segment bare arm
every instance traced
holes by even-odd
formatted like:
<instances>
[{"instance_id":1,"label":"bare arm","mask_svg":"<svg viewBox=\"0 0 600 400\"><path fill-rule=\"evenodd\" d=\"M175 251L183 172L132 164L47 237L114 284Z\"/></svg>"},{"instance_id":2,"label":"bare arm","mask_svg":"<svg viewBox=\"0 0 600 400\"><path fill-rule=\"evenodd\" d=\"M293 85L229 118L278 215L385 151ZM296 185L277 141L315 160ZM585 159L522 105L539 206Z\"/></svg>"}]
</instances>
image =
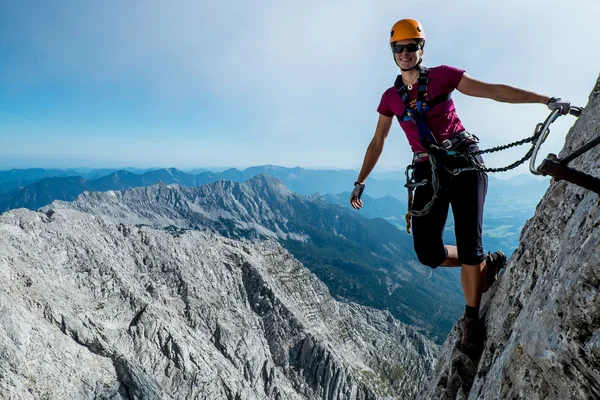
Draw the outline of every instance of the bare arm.
<instances>
[{"instance_id":1,"label":"bare arm","mask_svg":"<svg viewBox=\"0 0 600 400\"><path fill-rule=\"evenodd\" d=\"M465 73L462 78L457 88L462 93L469 96L487 98L501 102L512 103L537 103L548 104L550 97L506 85L498 84L492 84L477 80L472 78Z\"/></svg>"},{"instance_id":2,"label":"bare arm","mask_svg":"<svg viewBox=\"0 0 600 400\"><path fill-rule=\"evenodd\" d=\"M390 130L393 119L393 117L388 117L380 114L377 124L375 134L368 147L366 153L361 170L358 177L357 182L363 184L375 166L383 150L384 144ZM360 198L361 190L355 194L358 186L355 186L355 190L353 190L350 201L352 206L356 209L360 209L364 204Z\"/></svg>"},{"instance_id":3,"label":"bare arm","mask_svg":"<svg viewBox=\"0 0 600 400\"><path fill-rule=\"evenodd\" d=\"M357 181L364 184L365 181L375 166L383 150L385 141L389 133L393 121L393 117L389 117L379 114L379 118L377 124L374 136L367 149L361 170L358 177Z\"/></svg>"}]
</instances>

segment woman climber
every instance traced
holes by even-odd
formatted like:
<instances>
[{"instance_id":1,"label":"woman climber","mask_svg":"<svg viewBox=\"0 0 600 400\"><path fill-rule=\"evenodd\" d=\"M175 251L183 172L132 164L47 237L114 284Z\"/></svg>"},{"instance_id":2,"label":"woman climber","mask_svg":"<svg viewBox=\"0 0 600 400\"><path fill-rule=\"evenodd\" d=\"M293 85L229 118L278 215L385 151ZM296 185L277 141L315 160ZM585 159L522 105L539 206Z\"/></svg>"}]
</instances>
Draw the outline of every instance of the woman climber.
<instances>
[{"instance_id":1,"label":"woman climber","mask_svg":"<svg viewBox=\"0 0 600 400\"><path fill-rule=\"evenodd\" d=\"M468 96L480 97L508 103L542 103L567 115L570 106L568 102L505 85L487 83L472 78L463 70L444 65L426 69L422 64L425 41L425 34L422 25L414 19L402 19L392 26L389 42L394 59L400 70L394 86L384 92L377 110L379 117L374 136L369 145L350 200L352 206L359 210L363 205L361 198L367 178L375 166L381 154L394 117L398 119L413 152L412 170L414 179L414 198L409 207L412 218L414 248L420 262L432 268L461 266L461 281L466 303L462 324L461 348L471 357L478 357L483 347L484 327L478 315L482 294L497 278L499 270L504 267L507 257L500 251L485 255L482 243L482 225L484 204L488 182L487 174L482 170L483 160L480 155L472 154L479 150L476 137L465 130L458 116L451 94L455 89ZM456 246L444 245L442 237L450 205L454 215Z\"/></svg>"}]
</instances>

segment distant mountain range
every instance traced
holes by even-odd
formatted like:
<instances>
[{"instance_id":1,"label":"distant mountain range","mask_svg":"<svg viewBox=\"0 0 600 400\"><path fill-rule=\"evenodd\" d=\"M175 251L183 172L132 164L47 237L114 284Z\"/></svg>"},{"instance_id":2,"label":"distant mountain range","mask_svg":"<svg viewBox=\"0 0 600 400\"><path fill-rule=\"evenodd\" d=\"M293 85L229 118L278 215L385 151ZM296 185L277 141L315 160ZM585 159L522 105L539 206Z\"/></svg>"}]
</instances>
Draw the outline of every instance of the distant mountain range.
<instances>
[{"instance_id":1,"label":"distant mountain range","mask_svg":"<svg viewBox=\"0 0 600 400\"><path fill-rule=\"evenodd\" d=\"M313 170L272 166L256 166L244 170L230 169L220 172L203 171L197 174L189 174L173 168L146 171L139 174L123 170L45 170L41 169L0 171L0 181L15 179L32 179L37 181L22 188L0 194L0 212L21 207L34 210L57 200L71 201L85 191L95 191L118 190L151 185L161 182L167 184L175 183L184 186L197 186L222 180L242 182L262 173L278 178L291 190L302 195L321 194L330 201L355 211L349 205L349 191L357 173L351 170ZM548 187L548 181L529 175L520 175L508 180L499 180L490 175L484 220L484 247L490 251L502 250L509 255L517 248L521 229L534 212L536 205ZM358 212L369 218L383 218L401 229L405 230L406 194L402 180L389 177L403 178L402 172L375 173L369 178L364 196L365 207ZM454 244L453 220L450 212L445 239L450 244ZM78 173L84 176L62 176Z\"/></svg>"},{"instance_id":2,"label":"distant mountain range","mask_svg":"<svg viewBox=\"0 0 600 400\"><path fill-rule=\"evenodd\" d=\"M297 193L305 195L317 193L339 193L351 189L357 173L349 170L332 171L324 170L310 170L299 168L287 168L271 166L249 168L242 171L231 169L221 172L202 172L196 175L187 174L174 168L148 171L142 174L137 174L127 171L121 170L95 179L60 176L44 177L26 186L0 195L0 212L17 208L27 208L33 210L46 205L55 200L72 201L80 194L86 191L120 190L134 187L151 185L160 182L167 184L175 183L185 186L197 186L222 180L241 182L262 173L281 179L289 189ZM369 179L369 194L374 197L399 196L403 194L404 189L400 180L383 180ZM34 172L29 175L21 172L20 176L35 176ZM44 176L42 172L36 172L37 176ZM15 172L8 176L16 176Z\"/></svg>"},{"instance_id":3,"label":"distant mountain range","mask_svg":"<svg viewBox=\"0 0 600 400\"><path fill-rule=\"evenodd\" d=\"M237 181L244 181L260 173L264 173L282 180L291 190L301 194L324 193L338 193L348 190L348 181L352 185L357 176L358 172L353 170L316 170L297 167L291 168L269 165L252 167L242 170L232 168L217 172L206 168L199 168L187 171L178 170L176 174L188 176L188 182L193 182L197 176L205 173L214 175L218 179ZM0 171L0 192L23 188L28 185L46 178L63 177L80 177L90 180L96 179L120 171L125 171L139 175L150 173L151 177L153 171L177 170L173 168L153 168L149 169L131 168L116 168L94 169L85 168L69 169L52 169L32 168L30 169L17 169ZM404 190L397 191L397 181L404 182L404 171L390 171L388 172L373 172L368 179L370 195L377 198L386 196L378 193L381 189L377 187L379 181L386 181L396 187L389 195L399 198L404 198ZM522 187L527 184L538 185L543 179L525 174L520 174L508 180L497 179L490 175L490 180L493 187L514 188ZM177 182L184 185L186 182Z\"/></svg>"},{"instance_id":4,"label":"distant mountain range","mask_svg":"<svg viewBox=\"0 0 600 400\"><path fill-rule=\"evenodd\" d=\"M245 182L220 181L197 187L159 184L119 191L87 192L72 202L56 202L41 210L46 211L67 208L104 216L114 222L180 230L195 229L212 231L227 237L252 240L270 237L276 238L297 258L323 281L338 299L350 300L381 309L387 309L400 320L418 328L439 343L445 338L449 330L462 311L463 303L458 269L441 269L434 271L417 263L412 247L412 238L382 218L368 219L355 212L331 203L320 195L304 196L293 193L278 179L261 174Z\"/></svg>"},{"instance_id":5,"label":"distant mountain range","mask_svg":"<svg viewBox=\"0 0 600 400\"><path fill-rule=\"evenodd\" d=\"M80 177L88 179L94 179L108 175L119 170L125 170L134 173L142 173L148 171L148 169L129 168L115 169L90 169L86 168L70 169L51 169L34 168L30 169L16 169L0 171L0 193L3 193L22 188L45 178L60 177Z\"/></svg>"},{"instance_id":6,"label":"distant mountain range","mask_svg":"<svg viewBox=\"0 0 600 400\"><path fill-rule=\"evenodd\" d=\"M16 185L16 181L27 182L8 193L0 194L0 212L14 208L22 207L34 209L47 205L49 199L73 201L74 186L78 186L80 191L118 190L140 186L145 186L162 182L166 184L176 183L185 186L196 186L223 180L241 182L263 173L281 180L292 191L302 195L319 194L338 194L351 190L357 175L357 171L347 170L314 170L299 168L289 168L274 166L256 166L244 170L230 169L220 172L203 171L197 174L189 174L173 168L152 170L139 173L123 170L93 170L77 174L77 170L42 170L38 169L24 170L0 171L0 185ZM527 198L537 202L548 185L547 181L540 181L530 176L519 176L507 181L501 180L490 177L490 186L488 199L492 196L498 196L502 200L508 197ZM399 171L374 174L368 179L365 195L374 198L393 197L405 203L404 174ZM83 180L75 180L74 177L81 177Z\"/></svg>"},{"instance_id":7,"label":"distant mountain range","mask_svg":"<svg viewBox=\"0 0 600 400\"><path fill-rule=\"evenodd\" d=\"M95 170L85 173L77 173L78 170L22 170L0 171L0 192L8 192L6 188L17 189L24 189L28 185L49 178L58 178L52 180L52 184L60 186L63 182L61 178L78 176L86 179L89 188L95 190L96 180L102 176L117 175L109 179L115 182L124 177L135 179L129 173L138 177L139 182L131 182L136 186L140 186L157 183L161 181L166 184L175 183L186 186L196 186L221 180L241 182L263 173L280 179L293 191L300 194L327 193L337 193L352 189L357 173L351 170L313 170L301 168L288 168L268 165L248 168L244 170L230 169L219 172L214 172L203 170L194 170L188 173L172 168L148 170L143 172L127 170ZM369 193L374 197L382 197L387 195L396 196L402 195L403 189L399 179L369 179ZM398 173L400 179L404 174ZM24 183L19 186L17 182Z\"/></svg>"}]
</instances>

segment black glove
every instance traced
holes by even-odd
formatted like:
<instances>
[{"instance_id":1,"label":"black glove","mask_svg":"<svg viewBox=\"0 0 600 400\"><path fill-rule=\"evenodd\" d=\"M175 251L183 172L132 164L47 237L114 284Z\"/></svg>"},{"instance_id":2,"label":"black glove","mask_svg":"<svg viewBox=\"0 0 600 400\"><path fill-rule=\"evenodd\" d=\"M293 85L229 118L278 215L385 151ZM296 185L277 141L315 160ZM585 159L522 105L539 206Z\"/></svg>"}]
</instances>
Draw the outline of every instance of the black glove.
<instances>
[{"instance_id":1,"label":"black glove","mask_svg":"<svg viewBox=\"0 0 600 400\"><path fill-rule=\"evenodd\" d=\"M549 109L553 111L559 109L561 114L564 115L568 114L570 110L570 103L571 102L562 100L559 98L551 97L553 98L550 98L547 104Z\"/></svg>"},{"instance_id":2,"label":"black glove","mask_svg":"<svg viewBox=\"0 0 600 400\"><path fill-rule=\"evenodd\" d=\"M351 200L353 200L355 198L360 199L365 187L365 185L358 182L355 182L354 185L355 185L353 190L351 194Z\"/></svg>"}]
</instances>

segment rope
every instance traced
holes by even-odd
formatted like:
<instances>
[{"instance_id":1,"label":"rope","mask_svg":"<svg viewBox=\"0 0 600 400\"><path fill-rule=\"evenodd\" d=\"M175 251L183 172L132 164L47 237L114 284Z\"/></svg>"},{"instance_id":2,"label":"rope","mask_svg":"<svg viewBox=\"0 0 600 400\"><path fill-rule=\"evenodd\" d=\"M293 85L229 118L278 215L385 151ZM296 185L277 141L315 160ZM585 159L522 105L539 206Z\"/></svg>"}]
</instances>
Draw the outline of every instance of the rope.
<instances>
[{"instance_id":1,"label":"rope","mask_svg":"<svg viewBox=\"0 0 600 400\"><path fill-rule=\"evenodd\" d=\"M545 123L538 123L532 136L518 141L484 150L480 150L472 153L468 153L460 155L470 159L472 166L465 168L458 168L454 171L448 171L455 175L463 171L474 170L491 173L494 172L505 172L515 168L522 164L533 156L538 140L545 130L549 133L549 126L559 115L554 112L548 118ZM479 164L475 158L478 155L496 152L522 145L527 143L532 143L531 149L520 159L505 167L495 168L490 168ZM421 216L427 214L431 209L436 198L437 198L439 189L438 185L437 166L432 157L429 157L432 167L432 184L434 189L434 193L430 202L426 204L423 210L416 211L412 209L413 195L412 191L424 181L419 184L411 183L412 177L409 178L408 170L411 166L407 167L407 182L406 186L409 192L408 205L408 212L405 217L407 225L407 233L410 233L412 216ZM600 137L588 143L565 158L566 163L579 156L593 147L600 144ZM572 107L571 114L577 116L581 114L584 108L576 107ZM546 137L543 137L542 144Z\"/></svg>"},{"instance_id":2,"label":"rope","mask_svg":"<svg viewBox=\"0 0 600 400\"><path fill-rule=\"evenodd\" d=\"M530 137L511 143L504 145L499 146L484 150L480 150L476 152L469 154L473 156L495 152L504 150L531 142L533 144L531 149L526 153L524 157L505 167L495 168L490 168L483 166L477 166L476 169L485 172L505 172L515 168L520 165L527 161L532 156L535 144L537 140L542 133L543 124L539 123L536 127L534 135Z\"/></svg>"}]
</instances>

